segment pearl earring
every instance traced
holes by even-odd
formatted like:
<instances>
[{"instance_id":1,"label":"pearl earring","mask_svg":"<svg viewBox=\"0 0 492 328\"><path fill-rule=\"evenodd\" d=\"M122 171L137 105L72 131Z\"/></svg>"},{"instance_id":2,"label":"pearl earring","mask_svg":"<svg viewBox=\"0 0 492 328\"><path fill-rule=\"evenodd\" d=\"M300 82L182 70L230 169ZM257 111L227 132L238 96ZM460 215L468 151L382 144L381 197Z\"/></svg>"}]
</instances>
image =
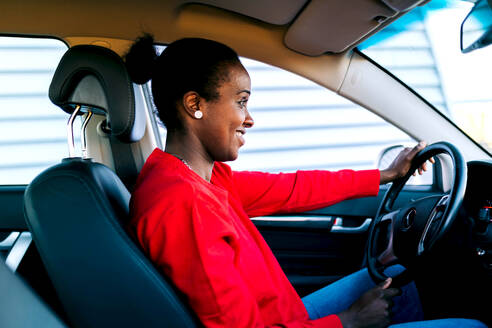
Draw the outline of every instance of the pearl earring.
<instances>
[{"instance_id":1,"label":"pearl earring","mask_svg":"<svg viewBox=\"0 0 492 328\"><path fill-rule=\"evenodd\" d=\"M203 112L199 110L198 110L194 112L194 115L196 119L201 119L203 116Z\"/></svg>"}]
</instances>

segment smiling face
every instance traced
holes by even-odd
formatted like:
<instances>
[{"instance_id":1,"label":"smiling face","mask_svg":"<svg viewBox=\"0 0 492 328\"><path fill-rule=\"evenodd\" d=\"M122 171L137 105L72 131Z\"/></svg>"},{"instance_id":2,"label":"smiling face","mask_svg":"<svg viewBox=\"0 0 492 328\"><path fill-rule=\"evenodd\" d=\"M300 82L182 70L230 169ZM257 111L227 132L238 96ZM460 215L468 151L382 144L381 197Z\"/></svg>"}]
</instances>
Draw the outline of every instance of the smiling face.
<instances>
[{"instance_id":1,"label":"smiling face","mask_svg":"<svg viewBox=\"0 0 492 328\"><path fill-rule=\"evenodd\" d=\"M239 149L245 142L244 136L246 129L252 127L254 122L247 109L247 103L250 95L251 85L249 75L242 65L236 65L227 67L228 73L228 78L218 87L219 98L211 101L207 101L202 98L199 105L204 114L199 125L198 136L205 150L213 161L228 161L235 160L238 156Z\"/></svg>"}]
</instances>

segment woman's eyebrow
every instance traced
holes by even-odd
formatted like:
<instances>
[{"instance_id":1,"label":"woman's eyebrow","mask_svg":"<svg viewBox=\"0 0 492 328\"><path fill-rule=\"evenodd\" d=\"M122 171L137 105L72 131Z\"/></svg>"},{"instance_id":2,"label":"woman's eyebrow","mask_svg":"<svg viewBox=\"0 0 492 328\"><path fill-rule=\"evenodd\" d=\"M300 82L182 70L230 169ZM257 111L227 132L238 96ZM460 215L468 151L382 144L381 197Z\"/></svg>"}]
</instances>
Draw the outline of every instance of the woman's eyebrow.
<instances>
[{"instance_id":1,"label":"woman's eyebrow","mask_svg":"<svg viewBox=\"0 0 492 328\"><path fill-rule=\"evenodd\" d=\"M236 93L239 94L245 92L249 94L250 95L251 94L250 90L244 89L245 90L241 90Z\"/></svg>"}]
</instances>

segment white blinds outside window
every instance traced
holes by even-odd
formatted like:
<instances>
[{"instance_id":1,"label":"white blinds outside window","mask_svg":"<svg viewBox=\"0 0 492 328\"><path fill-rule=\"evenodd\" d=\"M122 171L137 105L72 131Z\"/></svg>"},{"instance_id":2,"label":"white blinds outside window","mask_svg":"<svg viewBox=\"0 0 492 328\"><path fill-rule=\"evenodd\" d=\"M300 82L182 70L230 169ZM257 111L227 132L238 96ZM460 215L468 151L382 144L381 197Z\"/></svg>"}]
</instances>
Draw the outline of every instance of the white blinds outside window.
<instances>
[{"instance_id":1,"label":"white blinds outside window","mask_svg":"<svg viewBox=\"0 0 492 328\"><path fill-rule=\"evenodd\" d=\"M0 37L0 185L11 184L27 184L42 170L60 161L67 153L65 126L67 116L57 107L52 104L48 98L48 89L54 72L61 57L67 48L61 41L49 39L39 39L8 37Z\"/></svg>"}]
</instances>

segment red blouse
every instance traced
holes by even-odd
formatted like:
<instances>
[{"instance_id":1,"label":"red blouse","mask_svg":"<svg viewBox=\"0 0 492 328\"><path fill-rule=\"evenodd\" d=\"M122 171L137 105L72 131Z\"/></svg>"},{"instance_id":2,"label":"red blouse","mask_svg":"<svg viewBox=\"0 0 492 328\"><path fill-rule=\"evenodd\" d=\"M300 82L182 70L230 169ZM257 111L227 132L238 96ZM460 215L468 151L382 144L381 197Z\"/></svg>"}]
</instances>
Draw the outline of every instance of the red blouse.
<instances>
[{"instance_id":1,"label":"red blouse","mask_svg":"<svg viewBox=\"0 0 492 328\"><path fill-rule=\"evenodd\" d=\"M131 226L144 250L160 270L183 292L192 308L206 327L342 327L338 315L332 315L315 320L310 320L302 301L286 277L270 249L252 222L249 217L276 213L299 212L324 207L348 198L377 195L379 187L379 170L359 171L344 170L339 172L319 171L300 171L288 174L274 174L255 172L234 172L228 165L219 162L215 163L210 184L175 157L156 148L147 160L139 176L131 202L132 219Z\"/></svg>"}]
</instances>

